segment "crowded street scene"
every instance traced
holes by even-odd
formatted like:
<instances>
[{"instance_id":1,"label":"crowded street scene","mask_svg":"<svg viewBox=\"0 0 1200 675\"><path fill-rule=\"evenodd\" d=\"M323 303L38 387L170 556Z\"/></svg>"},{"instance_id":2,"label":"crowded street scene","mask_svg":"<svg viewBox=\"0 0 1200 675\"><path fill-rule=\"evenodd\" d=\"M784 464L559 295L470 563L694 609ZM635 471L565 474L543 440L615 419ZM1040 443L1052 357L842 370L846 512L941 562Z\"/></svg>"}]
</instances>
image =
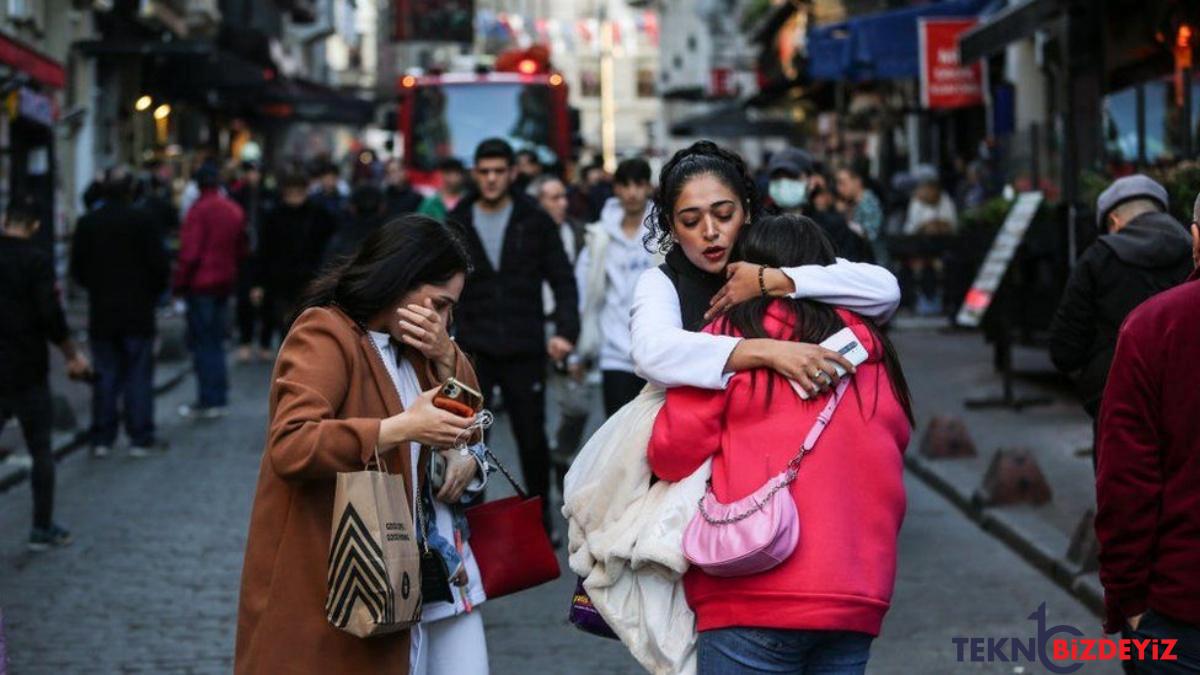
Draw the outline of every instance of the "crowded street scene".
<instances>
[{"instance_id":1,"label":"crowded street scene","mask_svg":"<svg viewBox=\"0 0 1200 675\"><path fill-rule=\"evenodd\" d=\"M119 674L655 675L1200 674L1200 1L1182 0L12 0L0 4L0 675Z\"/></svg>"}]
</instances>

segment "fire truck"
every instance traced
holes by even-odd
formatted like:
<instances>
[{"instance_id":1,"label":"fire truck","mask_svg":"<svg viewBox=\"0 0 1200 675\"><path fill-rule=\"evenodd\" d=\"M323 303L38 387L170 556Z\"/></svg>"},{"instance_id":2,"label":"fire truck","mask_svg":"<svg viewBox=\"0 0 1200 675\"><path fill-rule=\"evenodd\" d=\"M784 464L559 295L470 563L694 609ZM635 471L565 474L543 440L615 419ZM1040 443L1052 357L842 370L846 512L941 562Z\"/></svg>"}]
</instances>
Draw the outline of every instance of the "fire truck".
<instances>
[{"instance_id":1,"label":"fire truck","mask_svg":"<svg viewBox=\"0 0 1200 675\"><path fill-rule=\"evenodd\" d=\"M494 71L428 75L406 74L398 79L397 129L404 139L404 161L410 180L415 186L427 188L436 185L436 168L441 160L454 156L470 167L475 147L484 139L497 136L508 140L516 150L532 149L545 161L565 163L570 161L577 116L568 106L567 86L562 75L552 70L546 54L530 49L515 55L511 53L499 56Z\"/></svg>"}]
</instances>

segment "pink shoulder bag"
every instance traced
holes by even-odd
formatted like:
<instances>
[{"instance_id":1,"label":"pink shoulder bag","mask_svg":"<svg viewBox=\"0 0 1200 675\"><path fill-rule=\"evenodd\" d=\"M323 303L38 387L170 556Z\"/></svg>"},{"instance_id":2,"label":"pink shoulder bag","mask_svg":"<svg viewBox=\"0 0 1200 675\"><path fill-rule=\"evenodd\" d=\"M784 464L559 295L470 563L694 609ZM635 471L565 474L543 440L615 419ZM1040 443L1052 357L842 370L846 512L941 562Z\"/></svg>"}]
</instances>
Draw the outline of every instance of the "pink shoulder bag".
<instances>
[{"instance_id":1,"label":"pink shoulder bag","mask_svg":"<svg viewBox=\"0 0 1200 675\"><path fill-rule=\"evenodd\" d=\"M784 471L770 479L754 493L731 504L721 504L713 492L710 478L706 492L699 502L699 510L686 529L683 538L683 551L689 562L713 576L727 577L757 574L777 566L789 557L797 546L799 535L798 515L794 500L787 488L795 481L802 458L810 452L829 422L848 386L849 378L843 378L807 435L800 449Z\"/></svg>"}]
</instances>

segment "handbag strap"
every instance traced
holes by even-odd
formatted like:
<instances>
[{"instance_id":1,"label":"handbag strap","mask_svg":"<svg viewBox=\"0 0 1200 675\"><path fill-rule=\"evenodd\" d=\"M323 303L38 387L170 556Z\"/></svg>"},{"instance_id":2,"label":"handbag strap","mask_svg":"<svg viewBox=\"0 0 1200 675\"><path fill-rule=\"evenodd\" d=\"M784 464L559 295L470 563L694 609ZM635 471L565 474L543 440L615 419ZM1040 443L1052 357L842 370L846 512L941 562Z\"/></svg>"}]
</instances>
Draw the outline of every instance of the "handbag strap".
<instances>
[{"instance_id":1,"label":"handbag strap","mask_svg":"<svg viewBox=\"0 0 1200 675\"><path fill-rule=\"evenodd\" d=\"M774 485L761 500L756 502L751 498L754 506L743 512L723 518L718 518L708 513L705 504L707 495L712 493L712 483L711 476L707 482L705 494L699 501L699 514L711 525L727 525L739 522L762 510L771 500L777 492L791 485L797 477L799 465L806 454L811 451L829 423L849 385L849 377L845 377L839 383L807 434L803 443L795 456L789 461L783 479L775 481Z\"/></svg>"},{"instance_id":2,"label":"handbag strap","mask_svg":"<svg viewBox=\"0 0 1200 675\"><path fill-rule=\"evenodd\" d=\"M514 489L519 497L523 500L528 498L528 493L516 480L500 460L495 455L485 443L484 447L486 456L490 462L494 463Z\"/></svg>"}]
</instances>

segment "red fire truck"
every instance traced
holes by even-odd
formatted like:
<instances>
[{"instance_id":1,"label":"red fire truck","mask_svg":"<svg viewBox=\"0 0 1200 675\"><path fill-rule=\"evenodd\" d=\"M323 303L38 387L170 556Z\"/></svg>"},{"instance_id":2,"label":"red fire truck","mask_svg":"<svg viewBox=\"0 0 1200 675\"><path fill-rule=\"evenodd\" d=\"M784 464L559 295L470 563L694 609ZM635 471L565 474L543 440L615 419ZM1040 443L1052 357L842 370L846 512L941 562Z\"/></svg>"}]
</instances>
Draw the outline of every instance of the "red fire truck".
<instances>
[{"instance_id":1,"label":"red fire truck","mask_svg":"<svg viewBox=\"0 0 1200 675\"><path fill-rule=\"evenodd\" d=\"M570 160L572 141L572 115L567 103L567 87L562 74L551 71L546 60L523 58L515 61L512 72L460 73L433 75L405 75L398 80L399 105L396 124L404 140L404 160L411 182L420 188L435 185L437 164L444 158L455 157L470 167L475 146L488 137L506 138L516 150L533 149L545 160L565 163ZM507 61L498 59L497 66Z\"/></svg>"}]
</instances>

